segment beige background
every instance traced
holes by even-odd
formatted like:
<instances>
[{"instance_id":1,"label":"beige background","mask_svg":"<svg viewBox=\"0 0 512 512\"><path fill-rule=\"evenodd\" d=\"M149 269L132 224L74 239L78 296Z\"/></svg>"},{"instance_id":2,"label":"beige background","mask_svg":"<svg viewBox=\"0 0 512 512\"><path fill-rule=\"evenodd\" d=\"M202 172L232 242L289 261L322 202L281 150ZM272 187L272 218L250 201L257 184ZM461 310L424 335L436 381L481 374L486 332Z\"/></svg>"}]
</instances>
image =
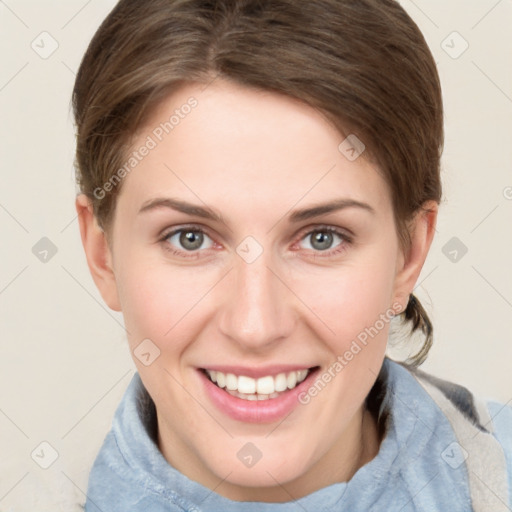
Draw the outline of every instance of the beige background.
<instances>
[{"instance_id":1,"label":"beige background","mask_svg":"<svg viewBox=\"0 0 512 512\"><path fill-rule=\"evenodd\" d=\"M0 223L2 238L0 281L1 356L0 361L0 512L78 510L74 504L83 501L90 466L108 429L114 411L135 369L125 343L121 316L105 307L89 274L81 246L74 205L75 190L73 165L74 135L69 104L75 73L89 40L115 2L111 0L24 1L0 0L0 29L2 36L2 65L0 69L1 149ZM422 29L438 64L443 87L446 115L446 145L443 167L444 197L436 237L416 290L435 323L435 344L423 369L465 385L482 396L506 402L512 400L512 271L512 72L512 0L402 0L402 4ZM46 236L58 251L42 263L32 250ZM59 44L53 54L40 56L54 44ZM58 458L47 470L39 466L51 464L54 453ZM460 244L467 246L467 253L462 256Z\"/></svg>"}]
</instances>

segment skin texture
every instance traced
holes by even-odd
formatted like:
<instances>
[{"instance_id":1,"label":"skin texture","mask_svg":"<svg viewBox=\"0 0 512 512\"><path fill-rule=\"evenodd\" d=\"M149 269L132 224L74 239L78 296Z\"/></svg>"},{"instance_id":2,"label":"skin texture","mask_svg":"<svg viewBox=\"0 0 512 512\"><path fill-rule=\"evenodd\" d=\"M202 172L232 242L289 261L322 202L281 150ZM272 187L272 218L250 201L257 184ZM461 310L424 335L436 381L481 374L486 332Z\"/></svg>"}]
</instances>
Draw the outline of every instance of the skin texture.
<instances>
[{"instance_id":1,"label":"skin texture","mask_svg":"<svg viewBox=\"0 0 512 512\"><path fill-rule=\"evenodd\" d=\"M378 453L380 441L373 418L362 405L377 376L385 354L389 323L306 405L299 405L283 422L251 424L230 419L212 404L201 386L197 368L216 364L252 366L293 363L326 369L347 350L358 334L398 303L403 311L424 263L435 229L438 204L429 201L430 212L418 214L411 223L412 243L407 255L400 249L393 215L390 191L377 169L362 157L350 162L337 148L344 138L319 112L291 98L215 80L211 85L188 84L164 100L137 135L133 146L138 149L157 126L192 96L199 102L123 180L109 241L96 222L86 196L78 195L76 202L83 244L92 276L108 307L123 312L131 353L147 337L160 349L160 356L148 367L133 357L141 378L157 407L160 449L167 460L185 475L231 499L281 502L296 499L331 484L349 480L356 471ZM159 197L170 197L209 207L221 216L226 224L165 208L138 213L144 202ZM339 198L349 198L369 204L374 212L353 206L292 224L287 220L293 211ZM206 231L201 248L187 252L178 235L159 241L167 232L191 224ZM331 246L322 252L311 231L328 225L353 235L350 242L334 234ZM249 264L235 250L248 235L254 238L264 252ZM263 458L250 469L237 458L237 453L248 441L257 446ZM174 255L166 247L182 252Z\"/></svg>"}]
</instances>

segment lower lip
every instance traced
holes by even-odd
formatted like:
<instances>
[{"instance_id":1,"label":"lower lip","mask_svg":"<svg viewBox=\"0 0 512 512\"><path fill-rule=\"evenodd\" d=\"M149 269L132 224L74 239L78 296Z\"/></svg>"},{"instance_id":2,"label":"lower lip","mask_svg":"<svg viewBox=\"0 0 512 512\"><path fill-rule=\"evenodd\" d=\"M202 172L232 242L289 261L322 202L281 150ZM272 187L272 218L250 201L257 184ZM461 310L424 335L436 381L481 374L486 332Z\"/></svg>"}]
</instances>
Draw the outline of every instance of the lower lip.
<instances>
[{"instance_id":1,"label":"lower lip","mask_svg":"<svg viewBox=\"0 0 512 512\"><path fill-rule=\"evenodd\" d=\"M311 380L319 369L315 369L308 374L307 378L294 388L284 392L276 398L264 400L252 401L241 399L231 395L223 389L220 388L209 379L202 370L198 370L200 377L203 381L206 392L210 399L220 411L234 419L239 421L251 423L271 423L279 420L289 415L300 403L298 398L301 393L309 388Z\"/></svg>"}]
</instances>

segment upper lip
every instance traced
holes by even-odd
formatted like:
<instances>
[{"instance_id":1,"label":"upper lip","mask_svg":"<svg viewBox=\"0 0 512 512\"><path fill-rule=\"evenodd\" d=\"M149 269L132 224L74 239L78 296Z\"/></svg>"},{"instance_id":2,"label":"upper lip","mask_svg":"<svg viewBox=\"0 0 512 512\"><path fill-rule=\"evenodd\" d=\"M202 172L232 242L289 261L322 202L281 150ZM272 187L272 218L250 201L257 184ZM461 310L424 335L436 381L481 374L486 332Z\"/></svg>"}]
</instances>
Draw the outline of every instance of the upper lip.
<instances>
[{"instance_id":1,"label":"upper lip","mask_svg":"<svg viewBox=\"0 0 512 512\"><path fill-rule=\"evenodd\" d=\"M314 365L300 364L277 364L275 365L270 365L263 367L252 367L233 365L210 365L202 367L200 369L211 371L219 371L225 374L231 373L237 376L245 376L253 378L258 378L266 376L275 376L281 373L287 373L300 370L308 370L314 368Z\"/></svg>"}]
</instances>

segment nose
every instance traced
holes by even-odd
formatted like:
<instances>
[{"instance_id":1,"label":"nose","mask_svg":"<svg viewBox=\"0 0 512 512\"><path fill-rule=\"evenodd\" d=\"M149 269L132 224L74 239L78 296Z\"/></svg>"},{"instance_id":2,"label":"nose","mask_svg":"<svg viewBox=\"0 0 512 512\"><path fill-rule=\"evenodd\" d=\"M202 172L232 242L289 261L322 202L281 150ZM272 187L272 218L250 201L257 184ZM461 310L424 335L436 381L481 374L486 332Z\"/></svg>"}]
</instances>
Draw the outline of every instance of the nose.
<instances>
[{"instance_id":1,"label":"nose","mask_svg":"<svg viewBox=\"0 0 512 512\"><path fill-rule=\"evenodd\" d=\"M297 312L294 307L294 295L281 276L273 269L271 258L264 252L256 260L249 263L235 254L234 268L229 274L223 285L223 297L219 321L219 326L221 333L245 349L264 351L278 342L287 338L293 331Z\"/></svg>"}]
</instances>

